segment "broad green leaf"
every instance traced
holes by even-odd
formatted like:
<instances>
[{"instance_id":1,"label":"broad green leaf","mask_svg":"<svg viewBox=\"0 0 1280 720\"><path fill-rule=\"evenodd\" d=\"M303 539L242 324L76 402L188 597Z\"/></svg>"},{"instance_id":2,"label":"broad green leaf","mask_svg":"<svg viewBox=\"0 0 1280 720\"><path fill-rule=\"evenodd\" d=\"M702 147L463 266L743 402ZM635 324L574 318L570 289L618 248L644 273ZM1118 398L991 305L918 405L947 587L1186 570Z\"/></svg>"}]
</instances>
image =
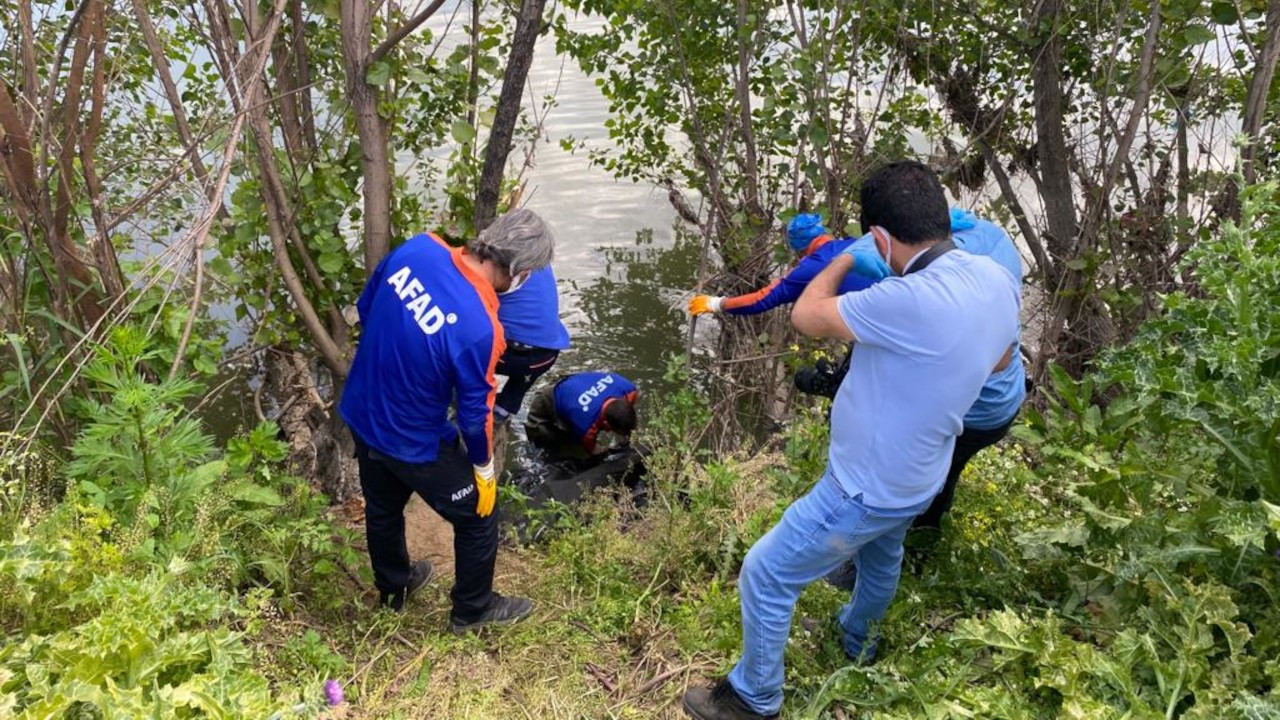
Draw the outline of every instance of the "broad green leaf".
<instances>
[{"instance_id":1,"label":"broad green leaf","mask_svg":"<svg viewBox=\"0 0 1280 720\"><path fill-rule=\"evenodd\" d=\"M274 489L251 483L243 483L232 489L230 493L233 498L242 502L253 505L262 505L272 507L277 507L284 504L284 500Z\"/></svg>"},{"instance_id":2,"label":"broad green leaf","mask_svg":"<svg viewBox=\"0 0 1280 720\"><path fill-rule=\"evenodd\" d=\"M1280 538L1280 507L1265 500L1259 500L1266 514L1269 526L1273 531L1277 533L1277 537Z\"/></svg>"},{"instance_id":3,"label":"broad green leaf","mask_svg":"<svg viewBox=\"0 0 1280 720\"><path fill-rule=\"evenodd\" d=\"M476 130L468 123L462 119L454 121L451 127L451 135L456 142L460 144L466 144L472 142L476 136Z\"/></svg>"},{"instance_id":4,"label":"broad green leaf","mask_svg":"<svg viewBox=\"0 0 1280 720\"><path fill-rule=\"evenodd\" d=\"M1210 15L1215 23L1222 25L1233 25L1237 23L1239 16L1234 2L1212 2L1210 9Z\"/></svg>"},{"instance_id":5,"label":"broad green leaf","mask_svg":"<svg viewBox=\"0 0 1280 720\"><path fill-rule=\"evenodd\" d=\"M323 253L318 257L317 264L321 270L330 275L336 275L342 271L344 259L342 255L335 253Z\"/></svg>"},{"instance_id":6,"label":"broad green leaf","mask_svg":"<svg viewBox=\"0 0 1280 720\"><path fill-rule=\"evenodd\" d=\"M1194 46L1206 43L1214 40L1218 36L1212 30L1207 27L1198 25L1190 25L1184 31L1183 36L1188 45Z\"/></svg>"},{"instance_id":7,"label":"broad green leaf","mask_svg":"<svg viewBox=\"0 0 1280 720\"><path fill-rule=\"evenodd\" d=\"M391 72L391 66L385 61L378 61L369 67L366 76L366 80L369 84L380 88L384 86L388 83Z\"/></svg>"}]
</instances>

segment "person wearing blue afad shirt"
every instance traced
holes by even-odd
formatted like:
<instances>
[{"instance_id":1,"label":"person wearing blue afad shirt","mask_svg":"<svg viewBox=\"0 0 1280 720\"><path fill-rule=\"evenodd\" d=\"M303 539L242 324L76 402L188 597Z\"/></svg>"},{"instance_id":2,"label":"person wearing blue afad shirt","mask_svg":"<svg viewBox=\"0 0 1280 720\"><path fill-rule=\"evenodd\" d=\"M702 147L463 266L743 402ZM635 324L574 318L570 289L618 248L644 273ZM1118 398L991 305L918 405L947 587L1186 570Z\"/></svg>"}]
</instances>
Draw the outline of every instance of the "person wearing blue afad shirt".
<instances>
[{"instance_id":1,"label":"person wearing blue afad shirt","mask_svg":"<svg viewBox=\"0 0 1280 720\"><path fill-rule=\"evenodd\" d=\"M794 303L809 282L837 256L855 242L853 238L836 239L825 229L818 214L799 214L790 221L786 230L787 241L797 258L795 263L782 278L775 279L769 285L747 294L731 297L696 295L689 301L689 312L695 316L713 312L742 316L762 313L782 305ZM875 281L859 275L850 274L842 281L841 292L852 292L868 288Z\"/></svg>"},{"instance_id":2,"label":"person wearing blue afad shirt","mask_svg":"<svg viewBox=\"0 0 1280 720\"><path fill-rule=\"evenodd\" d=\"M803 335L855 343L849 371L834 400L827 468L814 487L785 511L781 519L746 554L738 581L743 629L742 658L714 688L693 688L683 696L684 711L698 720L754 720L777 717L783 702L784 656L795 604L804 588L852 557L859 568L856 588L838 615L843 649L853 662L868 663L876 654L880 624L897 590L907 529L944 484L949 459L966 415L990 375L1007 367L1018 339L1020 290L1011 273L989 258L957 251L951 241L947 202L937 175L919 162L895 162L877 170L862 185L859 201L877 253L893 274L864 291L840 294L838 287L851 268L862 262L848 249L810 283L793 308L792 323Z\"/></svg>"},{"instance_id":3,"label":"person wearing blue afad shirt","mask_svg":"<svg viewBox=\"0 0 1280 720\"><path fill-rule=\"evenodd\" d=\"M635 384L624 376L611 372L583 372L567 376L540 392L531 403L525 427L530 442L546 451L555 459L588 458L607 449L599 446L599 433L608 432L627 440L637 425L635 405L639 396Z\"/></svg>"},{"instance_id":4,"label":"person wearing blue afad shirt","mask_svg":"<svg viewBox=\"0 0 1280 720\"><path fill-rule=\"evenodd\" d=\"M456 575L452 594L451 629L459 633L492 623L512 622L530 614L532 603L527 598L505 597L493 591L493 575L499 537L492 446L495 369L506 343L498 317L499 295L524 282L531 273L551 263L554 241L549 229L534 212L519 209L497 219L464 248L452 248L432 234L416 235L385 257L372 274L357 304L362 333L338 409L355 439L365 511L369 552L381 603L397 610L432 576L431 564L423 559L412 565L406 548L404 506L415 492L453 527ZM456 403L456 426L448 413Z\"/></svg>"},{"instance_id":5,"label":"person wearing blue afad shirt","mask_svg":"<svg viewBox=\"0 0 1280 720\"><path fill-rule=\"evenodd\" d=\"M508 346L498 363L496 373L508 379L497 397L494 409L495 421L502 424L518 412L525 396L536 381L553 366L561 352L570 346L569 334L560 318L556 280L553 269L549 266L533 272L525 283L500 297L498 318L504 330Z\"/></svg>"}]
</instances>

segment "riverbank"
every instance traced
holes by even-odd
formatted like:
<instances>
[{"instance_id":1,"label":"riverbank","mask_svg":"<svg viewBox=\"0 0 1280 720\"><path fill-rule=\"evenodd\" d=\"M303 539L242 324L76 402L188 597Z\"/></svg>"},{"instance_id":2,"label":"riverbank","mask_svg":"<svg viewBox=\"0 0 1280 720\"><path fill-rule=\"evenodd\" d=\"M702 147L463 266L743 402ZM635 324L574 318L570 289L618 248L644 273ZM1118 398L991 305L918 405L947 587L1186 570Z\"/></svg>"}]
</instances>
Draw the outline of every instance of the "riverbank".
<instances>
[{"instance_id":1,"label":"riverbank","mask_svg":"<svg viewBox=\"0 0 1280 720\"><path fill-rule=\"evenodd\" d=\"M674 458L657 458L654 501L641 514L622 497L603 492L579 508L546 519L553 527L534 546L505 545L499 556L496 585L500 591L529 595L537 603L534 615L520 624L458 639L445 631L452 560L445 526L424 507L409 510L411 552L437 561L438 577L399 615L368 610L374 596L368 588L336 614L321 613L309 619L335 654L348 660L346 717L553 718L679 718L682 691L726 672L738 652L740 625L735 583L738 567L749 546L776 521L787 504L813 482L824 460L825 430L817 413L789 429L785 450L709 463L674 465ZM1034 500L1023 487L1030 477L1012 449L995 452L975 464L963 499L936 555L918 574L905 577L901 598L886 621L891 647L874 672L884 672L949 630L960 616L982 613L1020 571L996 559L1014 550L1012 538L1023 522L1032 522ZM829 698L828 680L849 669L829 620L845 600L845 594L819 582L802 597L789 654L788 717L802 717L801 709L820 711Z\"/></svg>"},{"instance_id":2,"label":"riverbank","mask_svg":"<svg viewBox=\"0 0 1280 720\"><path fill-rule=\"evenodd\" d=\"M400 614L375 610L356 499L336 507L285 468L290 449L270 422L219 445L183 405L201 390L195 383L144 372L154 353L144 327L120 326L85 369L86 390L71 407L80 432L68 450L5 436L0 489L0 717L219 717L676 718L681 690L726 672L741 650L737 576L746 552L821 475L829 446L825 406L800 405L761 454L714 456L696 441L714 419L687 363L673 362L669 375L677 390L648 398L641 440L650 448L647 504L642 512L606 492L576 507L545 513L539 542L501 550L497 588L533 597L537 608L526 623L460 638L446 633L448 567ZM941 536L927 553L911 537L903 581L882 625L883 653L871 668L849 665L829 620L848 596L819 582L800 597L787 654L786 718L1037 718L1245 720L1280 717L1280 461L1276 453L1280 381L1273 350L1280 344L1280 219L1271 185L1247 193L1249 222L1199 244L1187 259L1198 293L1169 295L1166 310L1079 380L1056 368L1036 407L1026 407L1008 442L979 454L967 469ZM418 552L445 557L443 534L426 527ZM507 488L501 506L514 509L520 500Z\"/></svg>"}]
</instances>

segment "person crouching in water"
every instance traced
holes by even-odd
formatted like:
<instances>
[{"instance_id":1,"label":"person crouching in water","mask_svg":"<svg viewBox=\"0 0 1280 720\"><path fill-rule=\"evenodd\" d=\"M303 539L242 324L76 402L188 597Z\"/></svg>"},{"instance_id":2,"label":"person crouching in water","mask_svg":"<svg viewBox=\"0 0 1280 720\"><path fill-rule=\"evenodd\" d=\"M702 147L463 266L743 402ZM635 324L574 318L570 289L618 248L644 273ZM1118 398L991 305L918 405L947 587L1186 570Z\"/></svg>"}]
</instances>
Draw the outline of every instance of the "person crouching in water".
<instances>
[{"instance_id":1,"label":"person crouching in water","mask_svg":"<svg viewBox=\"0 0 1280 720\"><path fill-rule=\"evenodd\" d=\"M610 432L626 443L637 424L635 406L639 394L634 383L619 374L610 372L584 372L567 376L539 392L531 403L525 430L530 442L547 452L553 460L568 459L585 459L609 450L598 443L600 432Z\"/></svg>"},{"instance_id":2,"label":"person crouching in water","mask_svg":"<svg viewBox=\"0 0 1280 720\"><path fill-rule=\"evenodd\" d=\"M340 404L341 415L353 432L366 511L368 546L381 603L400 611L409 595L429 581L433 568L425 559L411 565L405 538L404 507L414 492L453 526L456 578L452 593L451 630L459 633L491 623L513 622L529 614L533 603L527 598L502 596L492 589L499 535L492 447L495 368L506 344L497 316L498 297L552 261L554 240L549 228L534 212L522 209L503 215L460 250L429 233L415 236L389 254L373 272L357 304L362 332ZM456 396L456 423L448 417Z\"/></svg>"}]
</instances>

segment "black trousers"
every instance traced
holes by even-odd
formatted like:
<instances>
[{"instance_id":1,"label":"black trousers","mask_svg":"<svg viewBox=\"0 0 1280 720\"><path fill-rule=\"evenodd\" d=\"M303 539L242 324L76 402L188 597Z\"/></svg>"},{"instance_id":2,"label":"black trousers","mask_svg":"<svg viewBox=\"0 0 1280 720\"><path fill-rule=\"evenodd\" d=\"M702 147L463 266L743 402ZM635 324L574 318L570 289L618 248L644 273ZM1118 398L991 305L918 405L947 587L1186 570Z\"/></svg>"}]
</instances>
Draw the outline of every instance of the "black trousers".
<instances>
[{"instance_id":1,"label":"black trousers","mask_svg":"<svg viewBox=\"0 0 1280 720\"><path fill-rule=\"evenodd\" d=\"M953 504L957 483L969 461L980 451L997 443L1007 434L1013 422L1013 417L1007 423L995 429L983 430L966 427L956 439L955 447L949 470L944 485L927 510L917 517L913 523L912 528L940 528L942 517L949 512Z\"/></svg>"},{"instance_id":2,"label":"black trousers","mask_svg":"<svg viewBox=\"0 0 1280 720\"><path fill-rule=\"evenodd\" d=\"M473 622L484 613L491 601L494 569L499 540L497 511L483 518L475 514L477 499L472 466L460 442L441 443L437 459L428 463L405 463L389 457L370 447L357 437L356 443L361 485L366 504L365 518L368 546L377 588L384 594L398 593L408 586L411 565L405 537L404 507L415 491L428 505L452 525L454 532L455 584L451 592L453 618L461 622Z\"/></svg>"},{"instance_id":3,"label":"black trousers","mask_svg":"<svg viewBox=\"0 0 1280 720\"><path fill-rule=\"evenodd\" d=\"M495 407L507 415L513 415L518 412L525 396L537 380L553 366L557 359L560 351L511 343L508 348L500 358L495 370L496 374L506 376L508 380L496 399Z\"/></svg>"}]
</instances>

